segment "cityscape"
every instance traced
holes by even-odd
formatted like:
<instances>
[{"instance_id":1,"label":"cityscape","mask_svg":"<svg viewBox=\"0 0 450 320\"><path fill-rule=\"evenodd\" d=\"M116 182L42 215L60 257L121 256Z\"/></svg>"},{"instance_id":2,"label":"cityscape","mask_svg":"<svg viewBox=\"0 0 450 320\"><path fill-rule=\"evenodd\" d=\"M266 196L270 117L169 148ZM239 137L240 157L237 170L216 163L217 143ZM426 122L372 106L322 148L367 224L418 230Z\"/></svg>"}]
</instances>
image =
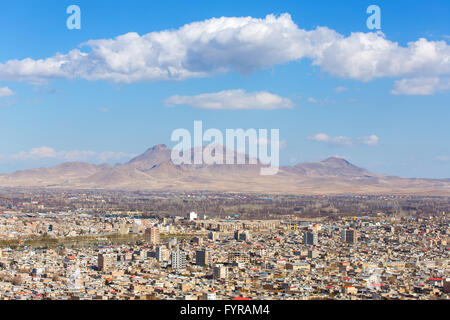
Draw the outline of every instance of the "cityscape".
<instances>
[{"instance_id":1,"label":"cityscape","mask_svg":"<svg viewBox=\"0 0 450 320\"><path fill-rule=\"evenodd\" d=\"M2 0L0 6L0 254L0 304L14 308L14 315L27 309L35 314L89 316L88 305L105 318L124 312L152 317L159 310L166 319L278 318L303 315L308 308L324 317L379 314L389 305L401 306L402 312L448 305L450 298L450 4L448 0L411 1L407 0L248 0L244 1L178 0L156 1L140 0ZM363 306L363 312L355 313L356 306ZM63 314L52 307L63 306Z\"/></svg>"},{"instance_id":2,"label":"cityscape","mask_svg":"<svg viewBox=\"0 0 450 320\"><path fill-rule=\"evenodd\" d=\"M448 272L450 226L447 213L450 208L449 198L377 196L298 197L292 196L273 198L268 195L220 194L205 192L178 194L168 193L104 194L100 191L82 192L51 192L32 190L9 190L0 196L0 235L1 239L0 276L1 299L134 300L232 300L389 299L448 299L450 291ZM274 202L289 202L296 207L297 214L276 213L259 219L245 217L259 207L267 207ZM165 203L160 213L140 209L149 206L153 208L152 202ZM222 213L209 210L218 203L225 209ZM364 215L353 216L353 210L361 210L365 206ZM346 205L346 214L340 213L342 204ZM15 199L8 198L8 193L17 195ZM198 208L197 212L187 208ZM253 204L253 210L247 206Z\"/></svg>"}]
</instances>

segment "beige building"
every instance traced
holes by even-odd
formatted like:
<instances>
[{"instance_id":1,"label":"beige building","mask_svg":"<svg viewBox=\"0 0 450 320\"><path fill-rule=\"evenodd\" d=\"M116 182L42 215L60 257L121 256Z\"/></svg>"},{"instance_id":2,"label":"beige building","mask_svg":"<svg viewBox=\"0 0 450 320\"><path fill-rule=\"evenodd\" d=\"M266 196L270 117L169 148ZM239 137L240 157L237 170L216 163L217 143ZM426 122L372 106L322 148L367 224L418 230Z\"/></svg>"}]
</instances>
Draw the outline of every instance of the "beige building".
<instances>
[{"instance_id":1,"label":"beige building","mask_svg":"<svg viewBox=\"0 0 450 320\"><path fill-rule=\"evenodd\" d=\"M213 273L214 279L226 279L228 276L228 268L222 264L216 264L213 269Z\"/></svg>"},{"instance_id":2,"label":"beige building","mask_svg":"<svg viewBox=\"0 0 450 320\"><path fill-rule=\"evenodd\" d=\"M113 257L111 254L100 253L99 255L98 253L98 270L103 271L105 271L111 268L113 265L114 258Z\"/></svg>"},{"instance_id":3,"label":"beige building","mask_svg":"<svg viewBox=\"0 0 450 320\"><path fill-rule=\"evenodd\" d=\"M159 229L158 227L153 227L151 228L147 228L145 231L145 241L146 241L151 244L159 244L160 240L160 236Z\"/></svg>"}]
</instances>

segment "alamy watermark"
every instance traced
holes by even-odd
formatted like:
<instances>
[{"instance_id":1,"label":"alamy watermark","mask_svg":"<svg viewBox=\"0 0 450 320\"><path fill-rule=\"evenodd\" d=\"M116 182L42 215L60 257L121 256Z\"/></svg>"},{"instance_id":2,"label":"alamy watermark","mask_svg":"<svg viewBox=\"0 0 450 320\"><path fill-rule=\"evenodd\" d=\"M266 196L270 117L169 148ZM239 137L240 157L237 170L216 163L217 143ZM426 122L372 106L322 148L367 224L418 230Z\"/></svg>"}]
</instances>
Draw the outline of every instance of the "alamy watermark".
<instances>
[{"instance_id":1,"label":"alamy watermark","mask_svg":"<svg viewBox=\"0 0 450 320\"><path fill-rule=\"evenodd\" d=\"M268 129L248 129L244 131L243 129L226 129L224 145L224 135L219 129L211 128L203 132L203 125L202 121L194 121L194 129L193 140L189 130L182 128L177 129L172 132L171 141L180 142L172 149L171 158L172 162L177 165L185 164L198 165L204 164L211 165L215 164L219 165L246 164L261 164L260 175L274 175L278 173L279 167L279 150L280 146L279 137L279 129L270 129L270 137L268 137ZM211 142L204 147L202 142Z\"/></svg>"},{"instance_id":2,"label":"alamy watermark","mask_svg":"<svg viewBox=\"0 0 450 320\"><path fill-rule=\"evenodd\" d=\"M81 10L79 6L75 5L71 5L67 7L66 12L66 13L70 15L67 19L66 21L66 25L69 30L73 30L75 29L80 30L81 28Z\"/></svg>"},{"instance_id":3,"label":"alamy watermark","mask_svg":"<svg viewBox=\"0 0 450 320\"><path fill-rule=\"evenodd\" d=\"M368 18L366 22L367 28L371 30L375 30L373 29L380 30L381 28L381 10L379 6L375 5L371 5L366 9L367 14L371 14Z\"/></svg>"},{"instance_id":4,"label":"alamy watermark","mask_svg":"<svg viewBox=\"0 0 450 320\"><path fill-rule=\"evenodd\" d=\"M69 30L75 30L73 29L81 30L81 8L77 5L71 5L66 8L66 13L70 15L66 21L66 25ZM366 23L367 28L371 30L381 30L381 8L377 5L371 5L367 7L366 13L371 15L367 18Z\"/></svg>"}]
</instances>

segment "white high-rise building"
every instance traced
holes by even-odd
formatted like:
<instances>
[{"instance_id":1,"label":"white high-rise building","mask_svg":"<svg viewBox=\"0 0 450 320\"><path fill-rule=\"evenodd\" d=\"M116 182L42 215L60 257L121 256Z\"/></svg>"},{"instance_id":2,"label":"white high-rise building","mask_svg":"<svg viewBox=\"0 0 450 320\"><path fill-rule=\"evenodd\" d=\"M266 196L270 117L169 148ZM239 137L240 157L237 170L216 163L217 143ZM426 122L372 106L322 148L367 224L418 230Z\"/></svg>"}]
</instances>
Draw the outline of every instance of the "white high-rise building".
<instances>
[{"instance_id":1,"label":"white high-rise building","mask_svg":"<svg viewBox=\"0 0 450 320\"><path fill-rule=\"evenodd\" d=\"M189 219L190 221L197 220L198 218L198 216L196 212L190 212L189 215Z\"/></svg>"},{"instance_id":2,"label":"white high-rise building","mask_svg":"<svg viewBox=\"0 0 450 320\"><path fill-rule=\"evenodd\" d=\"M164 262L169 261L170 257L170 253L168 249L164 246L158 246L155 251L155 258L160 262Z\"/></svg>"},{"instance_id":3,"label":"white high-rise building","mask_svg":"<svg viewBox=\"0 0 450 320\"><path fill-rule=\"evenodd\" d=\"M185 270L186 268L186 253L183 251L179 249L172 251L171 258L171 264L173 269L178 270Z\"/></svg>"}]
</instances>

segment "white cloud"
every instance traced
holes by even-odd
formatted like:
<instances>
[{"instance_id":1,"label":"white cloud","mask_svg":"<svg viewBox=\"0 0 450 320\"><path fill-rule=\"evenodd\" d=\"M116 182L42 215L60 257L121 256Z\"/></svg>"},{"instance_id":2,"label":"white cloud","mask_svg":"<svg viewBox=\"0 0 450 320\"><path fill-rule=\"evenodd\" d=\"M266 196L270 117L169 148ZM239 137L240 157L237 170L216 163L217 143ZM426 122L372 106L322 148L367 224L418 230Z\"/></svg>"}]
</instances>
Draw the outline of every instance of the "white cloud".
<instances>
[{"instance_id":1,"label":"white cloud","mask_svg":"<svg viewBox=\"0 0 450 320\"><path fill-rule=\"evenodd\" d=\"M433 94L438 91L444 91L450 89L450 78L445 78L432 77L428 78L417 78L397 80L394 83L394 87L391 93L399 95L429 95Z\"/></svg>"},{"instance_id":2,"label":"white cloud","mask_svg":"<svg viewBox=\"0 0 450 320\"><path fill-rule=\"evenodd\" d=\"M307 138L310 140L318 142L322 142L327 143L332 145L336 145L351 146L352 142L350 138L343 136L330 137L328 134L322 133L320 133L313 136Z\"/></svg>"},{"instance_id":3,"label":"white cloud","mask_svg":"<svg viewBox=\"0 0 450 320\"><path fill-rule=\"evenodd\" d=\"M340 86L339 86L335 88L335 92L339 93L342 92L347 91L348 89L348 88Z\"/></svg>"},{"instance_id":4,"label":"white cloud","mask_svg":"<svg viewBox=\"0 0 450 320\"><path fill-rule=\"evenodd\" d=\"M441 161L450 161L450 156L445 156L441 155L443 156L438 156L437 155L436 160Z\"/></svg>"},{"instance_id":5,"label":"white cloud","mask_svg":"<svg viewBox=\"0 0 450 320\"><path fill-rule=\"evenodd\" d=\"M58 151L52 148L47 146L33 148L28 151L23 151L16 154L10 155L2 155L2 159L21 160L35 160L52 159L64 161L82 161L105 162L122 160L131 158L136 155L128 153L122 152L112 152L108 151L104 152L100 152L85 150L80 150Z\"/></svg>"},{"instance_id":6,"label":"white cloud","mask_svg":"<svg viewBox=\"0 0 450 320\"><path fill-rule=\"evenodd\" d=\"M330 141L330 136L328 134L322 133L318 133L320 134L317 134L308 138L309 139L315 141L322 142L326 142Z\"/></svg>"},{"instance_id":7,"label":"white cloud","mask_svg":"<svg viewBox=\"0 0 450 320\"><path fill-rule=\"evenodd\" d=\"M335 100L327 98L323 98L319 99L312 97L308 97L307 100L309 103L318 104L322 106L326 104L334 104L335 102Z\"/></svg>"},{"instance_id":8,"label":"white cloud","mask_svg":"<svg viewBox=\"0 0 450 320\"><path fill-rule=\"evenodd\" d=\"M182 96L176 95L169 98L164 101L167 106L180 105L189 105L196 108L207 109L259 109L270 110L284 108L293 108L294 105L291 100L265 91L248 93L244 90L238 89L236 90L230 90L213 93L209 93L192 96Z\"/></svg>"},{"instance_id":9,"label":"white cloud","mask_svg":"<svg viewBox=\"0 0 450 320\"><path fill-rule=\"evenodd\" d=\"M444 41L429 41L423 38L416 41L408 43L407 47L400 46L396 43L386 39L382 33L364 33L358 32L352 34L348 37L339 36L314 58L314 64L320 66L326 71L333 75L345 78L355 79L365 81L369 81L375 78L388 77L414 77L432 75L436 76L450 74L450 46Z\"/></svg>"},{"instance_id":10,"label":"white cloud","mask_svg":"<svg viewBox=\"0 0 450 320\"><path fill-rule=\"evenodd\" d=\"M415 78L440 78L450 75L450 46L444 41L431 41L421 38L404 46L386 39L382 32L370 33L355 32L346 37L326 27L319 27L310 31L301 29L294 23L289 14L279 16L269 15L263 19L248 17L228 17L216 18L188 24L176 30L167 30L140 35L133 32L110 39L91 40L81 45L81 49L75 49L66 54L57 54L52 57L36 60L29 58L21 60L10 60L0 65L0 80L15 81L40 82L57 78L81 78L89 80L107 80L115 82L128 83L144 81L180 80L197 77L206 77L231 71L246 73L305 58L310 59L313 65L321 66L322 70L338 77L365 81L385 77L402 78L406 81Z\"/></svg>"},{"instance_id":11,"label":"white cloud","mask_svg":"<svg viewBox=\"0 0 450 320\"><path fill-rule=\"evenodd\" d=\"M377 135L371 134L373 135L358 138L358 140L362 143L370 146L375 145L377 145L379 141L379 137Z\"/></svg>"},{"instance_id":12,"label":"white cloud","mask_svg":"<svg viewBox=\"0 0 450 320\"><path fill-rule=\"evenodd\" d=\"M343 146L347 146L349 147L355 144L363 144L371 146L377 145L379 141L378 136L374 135L366 136L362 137L358 137L354 139L346 136L338 136L332 137L325 133L319 133L309 137L307 139L318 142L326 143L330 145Z\"/></svg>"},{"instance_id":13,"label":"white cloud","mask_svg":"<svg viewBox=\"0 0 450 320\"><path fill-rule=\"evenodd\" d=\"M11 96L15 94L14 90L13 92L9 87L3 87L1 88L0 89L0 97L6 97Z\"/></svg>"},{"instance_id":14,"label":"white cloud","mask_svg":"<svg viewBox=\"0 0 450 320\"><path fill-rule=\"evenodd\" d=\"M91 40L81 45L81 49L75 49L66 54L59 54L45 59L35 60L29 58L22 60L12 60L0 65L0 79L20 81L38 82L55 78L83 78L89 80L107 80L126 83L145 81L180 80L196 77L206 77L214 74L227 72L231 70L246 73L297 59L302 55L303 50L298 42L299 33L302 33L288 15L277 17L270 15L264 19L225 17L190 23L176 30L167 30L140 35L132 32L110 39ZM87 47L87 51L82 51L83 47Z\"/></svg>"}]
</instances>

